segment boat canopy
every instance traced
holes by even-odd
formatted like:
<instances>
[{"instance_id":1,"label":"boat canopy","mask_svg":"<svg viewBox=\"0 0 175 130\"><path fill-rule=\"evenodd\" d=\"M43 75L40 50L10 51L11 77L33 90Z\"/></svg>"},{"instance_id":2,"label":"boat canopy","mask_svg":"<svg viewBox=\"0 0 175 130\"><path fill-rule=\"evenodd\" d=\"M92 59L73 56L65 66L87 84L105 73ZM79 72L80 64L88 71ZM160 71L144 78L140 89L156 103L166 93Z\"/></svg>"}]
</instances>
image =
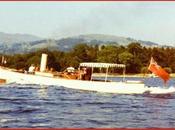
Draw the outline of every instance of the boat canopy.
<instances>
[{"instance_id":1,"label":"boat canopy","mask_svg":"<svg viewBox=\"0 0 175 130\"><path fill-rule=\"evenodd\" d=\"M106 68L113 67L114 68L115 67L119 68L123 68L127 67L123 64L119 64L109 63L96 63L90 62L92 63L86 62L84 63L80 63L80 66L83 67L91 67L102 68Z\"/></svg>"}]
</instances>

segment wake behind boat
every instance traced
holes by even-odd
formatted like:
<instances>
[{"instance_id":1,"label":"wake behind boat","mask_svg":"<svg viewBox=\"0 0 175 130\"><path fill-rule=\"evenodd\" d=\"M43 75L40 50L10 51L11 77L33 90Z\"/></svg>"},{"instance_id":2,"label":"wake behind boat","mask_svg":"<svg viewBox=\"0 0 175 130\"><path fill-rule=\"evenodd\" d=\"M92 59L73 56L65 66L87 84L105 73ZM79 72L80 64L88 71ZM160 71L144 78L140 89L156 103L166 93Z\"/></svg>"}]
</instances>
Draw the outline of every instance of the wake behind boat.
<instances>
[{"instance_id":1,"label":"wake behind boat","mask_svg":"<svg viewBox=\"0 0 175 130\"><path fill-rule=\"evenodd\" d=\"M175 88L173 87L155 87L145 86L144 82L138 81L126 81L125 78L125 70L126 66L123 64L100 63L80 63L80 65L78 71L75 71L74 68L69 68L67 72L59 73L47 73L45 72L47 59L47 55L45 53L42 57L41 62L40 71L36 71L35 74L28 74L16 72L17 71L8 68L0 67L0 79L5 80L7 84L8 83L30 84L48 85L52 85L61 86L68 88L82 90L93 91L106 93L127 94L174 94L175 92ZM118 82L110 81L108 79L108 72L109 68L122 68L123 70L123 77L122 81ZM92 73L93 75L94 68L105 68L106 70L105 80L94 80L92 77Z\"/></svg>"}]
</instances>

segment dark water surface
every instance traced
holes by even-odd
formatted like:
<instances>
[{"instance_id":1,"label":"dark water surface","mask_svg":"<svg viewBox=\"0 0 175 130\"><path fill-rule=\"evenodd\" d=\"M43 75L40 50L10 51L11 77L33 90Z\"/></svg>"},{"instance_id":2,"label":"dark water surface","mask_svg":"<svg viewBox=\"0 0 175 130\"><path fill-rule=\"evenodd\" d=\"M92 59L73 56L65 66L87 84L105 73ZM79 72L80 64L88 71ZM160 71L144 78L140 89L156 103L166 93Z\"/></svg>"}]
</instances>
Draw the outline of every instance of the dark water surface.
<instances>
[{"instance_id":1,"label":"dark water surface","mask_svg":"<svg viewBox=\"0 0 175 130\"><path fill-rule=\"evenodd\" d=\"M63 128L68 127L79 128L86 127L90 128L99 127L109 128L120 127L125 127L129 128L136 127L144 127L148 128L153 127L175 127L175 96L157 97L148 96L144 95L125 95L109 94L92 92L75 90L69 89L63 87L57 86L50 86L28 85L10 84L12 85L1 85L0 90L0 128L7 127L13 128L20 127L30 127ZM157 79L146 79L145 84L157 86L162 84L161 80ZM174 85L175 78L168 83L170 85Z\"/></svg>"}]
</instances>

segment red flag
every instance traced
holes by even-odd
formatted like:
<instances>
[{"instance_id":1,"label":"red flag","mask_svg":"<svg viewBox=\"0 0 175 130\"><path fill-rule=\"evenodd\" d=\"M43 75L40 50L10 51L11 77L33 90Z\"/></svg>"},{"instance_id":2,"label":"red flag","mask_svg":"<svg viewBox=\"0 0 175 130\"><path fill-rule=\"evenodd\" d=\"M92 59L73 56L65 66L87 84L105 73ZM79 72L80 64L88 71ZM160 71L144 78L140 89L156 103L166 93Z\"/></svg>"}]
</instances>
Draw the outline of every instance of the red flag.
<instances>
[{"instance_id":1,"label":"red flag","mask_svg":"<svg viewBox=\"0 0 175 130\"><path fill-rule=\"evenodd\" d=\"M168 73L160 66L159 66L153 58L154 57L151 57L150 66L149 64L148 70L150 70L150 71L158 76L163 79L166 84L167 79L168 81L170 77Z\"/></svg>"}]
</instances>

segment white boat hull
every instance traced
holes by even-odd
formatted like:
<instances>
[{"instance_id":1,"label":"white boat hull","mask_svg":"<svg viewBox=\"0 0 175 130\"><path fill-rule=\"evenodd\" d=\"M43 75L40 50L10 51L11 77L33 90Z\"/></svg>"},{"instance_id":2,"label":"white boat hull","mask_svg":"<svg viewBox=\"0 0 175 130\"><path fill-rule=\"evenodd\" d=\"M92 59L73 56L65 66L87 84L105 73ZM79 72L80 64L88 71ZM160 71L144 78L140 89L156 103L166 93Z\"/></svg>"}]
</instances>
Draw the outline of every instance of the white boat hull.
<instances>
[{"instance_id":1,"label":"white boat hull","mask_svg":"<svg viewBox=\"0 0 175 130\"><path fill-rule=\"evenodd\" d=\"M0 68L0 78L8 80L7 81L7 83L11 83L28 84L50 85L62 86L68 88L76 89L81 90L94 91L106 93L128 94L143 94L147 93L152 94L170 94L175 93L175 88L173 87L165 88L167 87L150 87L146 86L142 83L138 83L130 82L132 83L122 82L107 82L93 81L73 80L58 78L48 77L44 76L27 74L15 72L11 71L6 69Z\"/></svg>"}]
</instances>

